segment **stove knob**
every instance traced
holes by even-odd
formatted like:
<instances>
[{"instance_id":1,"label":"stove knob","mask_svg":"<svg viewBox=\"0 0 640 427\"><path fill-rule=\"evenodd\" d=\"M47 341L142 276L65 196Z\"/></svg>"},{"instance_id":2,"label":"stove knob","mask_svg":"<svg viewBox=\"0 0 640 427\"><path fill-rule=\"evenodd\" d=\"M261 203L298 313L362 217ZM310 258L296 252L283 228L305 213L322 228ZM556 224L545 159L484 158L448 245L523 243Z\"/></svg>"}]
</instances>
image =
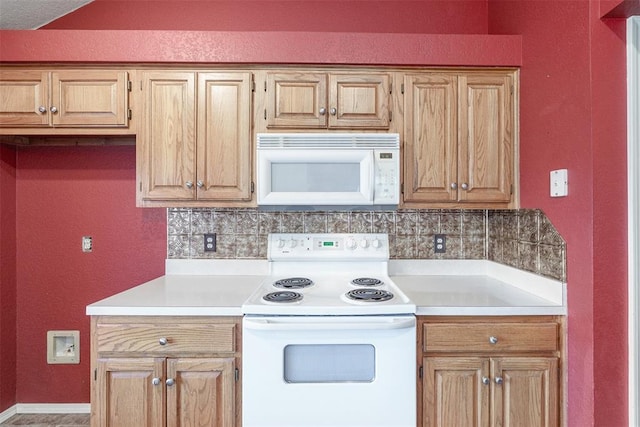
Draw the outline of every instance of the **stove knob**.
<instances>
[{"instance_id":1,"label":"stove knob","mask_svg":"<svg viewBox=\"0 0 640 427\"><path fill-rule=\"evenodd\" d=\"M378 239L377 238L372 241L372 246L375 248L380 248L382 246L382 242Z\"/></svg>"},{"instance_id":2,"label":"stove knob","mask_svg":"<svg viewBox=\"0 0 640 427\"><path fill-rule=\"evenodd\" d=\"M282 239L278 239L277 243L277 247L279 248L283 248L285 245L285 241Z\"/></svg>"},{"instance_id":3,"label":"stove knob","mask_svg":"<svg viewBox=\"0 0 640 427\"><path fill-rule=\"evenodd\" d=\"M360 242L360 246L363 248L367 248L369 245L369 244L368 240L364 239Z\"/></svg>"},{"instance_id":4,"label":"stove knob","mask_svg":"<svg viewBox=\"0 0 640 427\"><path fill-rule=\"evenodd\" d=\"M346 244L346 248L350 249L354 249L358 246L353 238L348 238L346 241L345 246Z\"/></svg>"},{"instance_id":5,"label":"stove knob","mask_svg":"<svg viewBox=\"0 0 640 427\"><path fill-rule=\"evenodd\" d=\"M293 239L292 238L289 242L289 247L291 248L295 248L297 245L297 241Z\"/></svg>"}]
</instances>

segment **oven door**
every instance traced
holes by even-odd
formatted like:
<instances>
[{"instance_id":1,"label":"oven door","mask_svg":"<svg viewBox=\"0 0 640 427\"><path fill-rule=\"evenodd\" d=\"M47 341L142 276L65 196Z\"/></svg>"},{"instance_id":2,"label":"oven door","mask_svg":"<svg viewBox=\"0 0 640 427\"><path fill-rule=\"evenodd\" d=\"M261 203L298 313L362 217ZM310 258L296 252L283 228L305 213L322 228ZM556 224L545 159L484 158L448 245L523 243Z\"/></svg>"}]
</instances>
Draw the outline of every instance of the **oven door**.
<instances>
[{"instance_id":1,"label":"oven door","mask_svg":"<svg viewBox=\"0 0 640 427\"><path fill-rule=\"evenodd\" d=\"M243 320L243 365L242 402L244 427L375 427L416 427L416 324L414 315L396 316L279 316L273 317L245 316Z\"/></svg>"},{"instance_id":2,"label":"oven door","mask_svg":"<svg viewBox=\"0 0 640 427\"><path fill-rule=\"evenodd\" d=\"M372 205L374 200L374 151L369 149L350 150L310 149L257 149L257 205Z\"/></svg>"}]
</instances>

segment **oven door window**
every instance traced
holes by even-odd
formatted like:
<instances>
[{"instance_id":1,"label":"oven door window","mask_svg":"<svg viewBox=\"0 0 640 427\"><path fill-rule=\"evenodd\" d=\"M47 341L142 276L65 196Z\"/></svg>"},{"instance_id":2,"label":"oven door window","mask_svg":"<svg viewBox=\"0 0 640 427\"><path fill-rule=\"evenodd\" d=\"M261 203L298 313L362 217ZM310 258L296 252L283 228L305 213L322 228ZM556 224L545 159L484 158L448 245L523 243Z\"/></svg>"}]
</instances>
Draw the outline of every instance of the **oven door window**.
<instances>
[{"instance_id":1,"label":"oven door window","mask_svg":"<svg viewBox=\"0 0 640 427\"><path fill-rule=\"evenodd\" d=\"M372 382L375 377L375 346L368 344L320 344L306 345L287 345L284 349L284 380L288 383L331 383L354 382Z\"/></svg>"}]
</instances>

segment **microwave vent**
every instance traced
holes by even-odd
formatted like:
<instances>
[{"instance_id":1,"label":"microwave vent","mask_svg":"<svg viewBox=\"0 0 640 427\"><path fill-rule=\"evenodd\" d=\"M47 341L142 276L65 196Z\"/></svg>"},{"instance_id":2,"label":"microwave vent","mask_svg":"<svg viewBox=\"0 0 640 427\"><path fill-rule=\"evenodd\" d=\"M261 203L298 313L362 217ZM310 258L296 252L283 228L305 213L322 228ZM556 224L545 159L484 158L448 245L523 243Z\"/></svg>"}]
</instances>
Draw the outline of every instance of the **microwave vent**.
<instances>
[{"instance_id":1,"label":"microwave vent","mask_svg":"<svg viewBox=\"0 0 640 427\"><path fill-rule=\"evenodd\" d=\"M328 133L259 133L257 136L257 149L295 148L324 149L322 148L342 149L361 149L365 148L376 149L399 149L399 134L395 133L342 133L338 134Z\"/></svg>"}]
</instances>

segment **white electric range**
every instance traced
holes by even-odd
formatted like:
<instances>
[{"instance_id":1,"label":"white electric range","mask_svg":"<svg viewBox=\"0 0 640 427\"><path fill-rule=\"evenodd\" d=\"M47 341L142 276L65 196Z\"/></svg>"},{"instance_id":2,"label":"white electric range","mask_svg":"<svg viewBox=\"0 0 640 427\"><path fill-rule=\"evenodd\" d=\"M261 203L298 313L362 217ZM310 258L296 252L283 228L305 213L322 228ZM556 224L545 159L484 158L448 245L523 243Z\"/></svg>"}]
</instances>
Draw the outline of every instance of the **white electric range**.
<instances>
[{"instance_id":1,"label":"white electric range","mask_svg":"<svg viewBox=\"0 0 640 427\"><path fill-rule=\"evenodd\" d=\"M268 243L269 275L243 305L243 426L248 427L309 427L313 426L352 427L414 427L416 422L416 335L415 306L388 277L389 242L387 234L271 234Z\"/></svg>"}]
</instances>

